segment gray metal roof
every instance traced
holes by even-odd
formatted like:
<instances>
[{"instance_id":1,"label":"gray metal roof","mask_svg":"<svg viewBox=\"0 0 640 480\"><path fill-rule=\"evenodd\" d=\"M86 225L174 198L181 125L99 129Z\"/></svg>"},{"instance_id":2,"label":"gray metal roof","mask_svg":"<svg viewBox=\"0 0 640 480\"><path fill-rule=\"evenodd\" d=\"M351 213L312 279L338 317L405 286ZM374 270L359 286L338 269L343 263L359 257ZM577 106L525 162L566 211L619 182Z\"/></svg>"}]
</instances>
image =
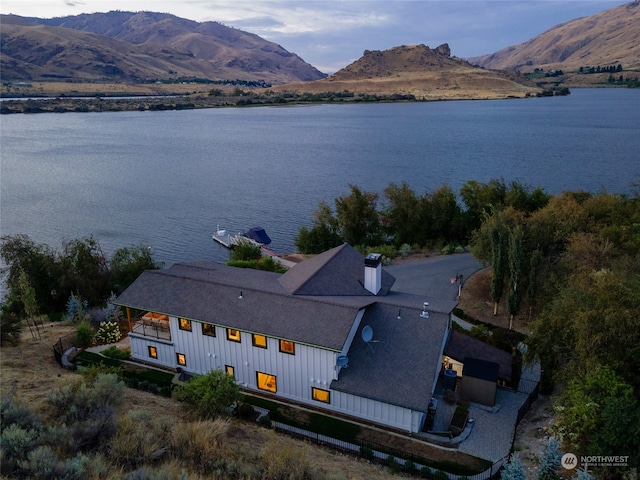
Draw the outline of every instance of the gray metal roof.
<instances>
[{"instance_id":1,"label":"gray metal roof","mask_svg":"<svg viewBox=\"0 0 640 480\"><path fill-rule=\"evenodd\" d=\"M368 308L363 318L359 331L348 353L349 363L347 368L341 370L338 380L331 383L331 389L419 411L426 412L432 394L434 378L441 365L441 350L450 315L432 312L428 319L420 316L422 309L406 308L401 309L401 320L397 319L398 307L378 301L375 306ZM363 328L368 325L373 329L373 342L366 344L361 336Z\"/></svg>"}]
</instances>

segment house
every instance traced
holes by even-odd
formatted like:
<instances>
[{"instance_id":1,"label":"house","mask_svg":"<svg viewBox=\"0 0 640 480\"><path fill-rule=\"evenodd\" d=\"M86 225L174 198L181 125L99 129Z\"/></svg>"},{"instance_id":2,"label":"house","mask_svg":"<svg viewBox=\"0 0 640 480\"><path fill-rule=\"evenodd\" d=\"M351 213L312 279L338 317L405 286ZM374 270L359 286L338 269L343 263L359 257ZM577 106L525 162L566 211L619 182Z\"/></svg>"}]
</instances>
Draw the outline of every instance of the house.
<instances>
[{"instance_id":1,"label":"house","mask_svg":"<svg viewBox=\"0 0 640 480\"><path fill-rule=\"evenodd\" d=\"M455 301L423 297L391 290L395 278L383 269L379 253L364 256L348 244L344 244L294 266L284 274L232 267L204 262L174 265L168 269L145 271L115 302L126 308L132 357L136 360L200 375L214 369L221 369L233 376L245 391L373 424L406 432L419 432L422 428L442 365L445 347L451 331L451 315Z\"/></svg>"}]
</instances>

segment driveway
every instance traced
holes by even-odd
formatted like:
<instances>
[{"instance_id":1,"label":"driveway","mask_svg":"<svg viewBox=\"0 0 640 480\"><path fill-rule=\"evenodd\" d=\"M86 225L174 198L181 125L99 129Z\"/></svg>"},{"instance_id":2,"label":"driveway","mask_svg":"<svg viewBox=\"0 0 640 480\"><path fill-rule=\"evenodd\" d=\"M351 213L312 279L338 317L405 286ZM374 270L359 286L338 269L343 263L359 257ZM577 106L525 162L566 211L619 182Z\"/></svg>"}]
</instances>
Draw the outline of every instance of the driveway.
<instances>
[{"instance_id":1,"label":"driveway","mask_svg":"<svg viewBox=\"0 0 640 480\"><path fill-rule=\"evenodd\" d=\"M472 274L482 268L482 264L476 260L468 253L462 253L435 257L398 264L394 264L383 267L397 279L392 288L393 291L403 292L450 300L456 299L458 292L458 283L451 283L451 279L461 274L463 283Z\"/></svg>"}]
</instances>

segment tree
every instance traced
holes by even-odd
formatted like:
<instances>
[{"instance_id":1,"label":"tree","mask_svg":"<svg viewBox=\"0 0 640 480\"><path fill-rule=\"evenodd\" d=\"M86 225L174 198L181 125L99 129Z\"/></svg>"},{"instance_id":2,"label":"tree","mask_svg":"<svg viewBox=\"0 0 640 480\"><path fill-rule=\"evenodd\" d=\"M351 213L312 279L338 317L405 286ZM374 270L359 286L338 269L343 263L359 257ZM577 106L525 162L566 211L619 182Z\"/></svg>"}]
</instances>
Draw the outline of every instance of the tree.
<instances>
[{"instance_id":1,"label":"tree","mask_svg":"<svg viewBox=\"0 0 640 480\"><path fill-rule=\"evenodd\" d=\"M550 438L547 444L544 448L539 462L536 480L558 480L560 477L558 471L561 466L561 460L562 456L559 447L559 442L554 438Z\"/></svg>"},{"instance_id":2,"label":"tree","mask_svg":"<svg viewBox=\"0 0 640 480\"><path fill-rule=\"evenodd\" d=\"M200 416L206 418L214 418L220 415L225 415L229 414L231 406L240 399L240 394L239 388L234 378L221 370L213 370L204 375L197 376L175 390L175 394L177 399L186 403Z\"/></svg>"},{"instance_id":3,"label":"tree","mask_svg":"<svg viewBox=\"0 0 640 480\"><path fill-rule=\"evenodd\" d=\"M472 180L464 183L460 190L460 195L466 207L465 215L467 228L470 232L480 227L485 216L491 213L493 208L500 209L504 204L506 193L506 187L503 179L493 179L489 183L485 184Z\"/></svg>"},{"instance_id":4,"label":"tree","mask_svg":"<svg viewBox=\"0 0 640 480\"><path fill-rule=\"evenodd\" d=\"M151 248L140 243L139 245L120 248L114 252L109 263L111 274L111 278L112 290L119 294L131 284L140 275L146 270L154 270L162 268L163 264L155 261L153 255Z\"/></svg>"},{"instance_id":5,"label":"tree","mask_svg":"<svg viewBox=\"0 0 640 480\"><path fill-rule=\"evenodd\" d=\"M522 229L518 226L510 231L508 241L509 288L507 303L508 309L510 316L510 323L509 328L513 330L513 321L514 317L519 311L521 303L522 295L520 283L522 275L524 257L522 241Z\"/></svg>"},{"instance_id":6,"label":"tree","mask_svg":"<svg viewBox=\"0 0 640 480\"><path fill-rule=\"evenodd\" d=\"M497 315L498 304L502 296L504 287L505 265L505 232L502 224L495 215L496 220L493 224L490 231L491 247L491 252L492 274L490 290L491 299L494 303L494 307L493 316Z\"/></svg>"},{"instance_id":7,"label":"tree","mask_svg":"<svg viewBox=\"0 0 640 480\"><path fill-rule=\"evenodd\" d=\"M542 261L542 257L539 250L534 250L529 257L529 268L527 288L527 298L529 306L529 320L531 317L536 298L538 287L538 275Z\"/></svg>"},{"instance_id":8,"label":"tree","mask_svg":"<svg viewBox=\"0 0 640 480\"><path fill-rule=\"evenodd\" d=\"M349 195L343 195L335 199L335 204L336 216L339 232L344 241L352 245L379 245L381 234L379 214L377 210L377 206L378 194L373 192L365 192L359 189L356 185L351 184L349 185L351 192Z\"/></svg>"},{"instance_id":9,"label":"tree","mask_svg":"<svg viewBox=\"0 0 640 480\"><path fill-rule=\"evenodd\" d=\"M420 237L418 233L422 222L420 205L419 200L415 193L405 181L399 185L392 183L382 191L387 203L382 210L382 221L385 233L392 239L395 246L399 246L405 243L411 245L425 242Z\"/></svg>"},{"instance_id":10,"label":"tree","mask_svg":"<svg viewBox=\"0 0 640 480\"><path fill-rule=\"evenodd\" d=\"M450 187L443 184L430 195L432 212L432 239L444 242L451 242L455 241L462 242L466 241L466 232L462 218L462 211L457 202L456 195Z\"/></svg>"},{"instance_id":11,"label":"tree","mask_svg":"<svg viewBox=\"0 0 640 480\"><path fill-rule=\"evenodd\" d=\"M15 346L15 345L19 345L24 324L21 318L13 313L7 312L4 308L0 308L0 341L3 345L5 342Z\"/></svg>"},{"instance_id":12,"label":"tree","mask_svg":"<svg viewBox=\"0 0 640 480\"><path fill-rule=\"evenodd\" d=\"M109 266L106 258L99 243L92 235L81 239L75 239L67 241L63 244L63 253L61 259L61 269L60 288L67 292L76 292L89 301L93 306L104 302L111 292L109 281Z\"/></svg>"},{"instance_id":13,"label":"tree","mask_svg":"<svg viewBox=\"0 0 640 480\"><path fill-rule=\"evenodd\" d=\"M524 468L519 458L518 452L515 452L510 455L509 461L505 464L503 469L501 472L501 480L525 480L526 476L525 473Z\"/></svg>"},{"instance_id":14,"label":"tree","mask_svg":"<svg viewBox=\"0 0 640 480\"><path fill-rule=\"evenodd\" d=\"M344 243L338 232L338 223L331 210L330 206L325 202L321 200L318 205L318 207L314 212L313 226L309 229L305 226L301 227L295 241L296 246L300 252L308 254L318 254Z\"/></svg>"},{"instance_id":15,"label":"tree","mask_svg":"<svg viewBox=\"0 0 640 480\"><path fill-rule=\"evenodd\" d=\"M35 304L34 309L38 311L57 311L63 307L66 297L56 290L58 274L56 255L49 247L43 244L37 244L26 235L16 235L1 237L0 257L7 266L6 275L7 296L5 302L7 310L15 314L21 314L25 312L25 307L22 301L21 275L26 275L26 280L35 293Z\"/></svg>"}]
</instances>

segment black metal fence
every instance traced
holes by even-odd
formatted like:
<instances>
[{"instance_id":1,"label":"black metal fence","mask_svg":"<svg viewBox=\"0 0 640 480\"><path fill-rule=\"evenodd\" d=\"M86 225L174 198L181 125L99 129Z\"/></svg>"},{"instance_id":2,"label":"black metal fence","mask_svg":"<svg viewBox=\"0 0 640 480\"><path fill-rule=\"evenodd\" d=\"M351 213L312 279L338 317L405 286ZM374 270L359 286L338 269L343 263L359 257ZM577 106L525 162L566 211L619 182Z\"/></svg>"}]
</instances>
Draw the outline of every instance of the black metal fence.
<instances>
[{"instance_id":1,"label":"black metal fence","mask_svg":"<svg viewBox=\"0 0 640 480\"><path fill-rule=\"evenodd\" d=\"M502 459L480 473L470 475L468 470L463 467L452 462L447 464L441 464L412 453L395 449L388 446L369 441L359 440L355 443L346 441L323 435L313 431L273 421L272 426L278 431L323 446L328 446L348 454L357 455L370 461L386 465L394 470L410 474L418 478L425 478L435 480L488 480L497 475L505 459Z\"/></svg>"}]
</instances>

